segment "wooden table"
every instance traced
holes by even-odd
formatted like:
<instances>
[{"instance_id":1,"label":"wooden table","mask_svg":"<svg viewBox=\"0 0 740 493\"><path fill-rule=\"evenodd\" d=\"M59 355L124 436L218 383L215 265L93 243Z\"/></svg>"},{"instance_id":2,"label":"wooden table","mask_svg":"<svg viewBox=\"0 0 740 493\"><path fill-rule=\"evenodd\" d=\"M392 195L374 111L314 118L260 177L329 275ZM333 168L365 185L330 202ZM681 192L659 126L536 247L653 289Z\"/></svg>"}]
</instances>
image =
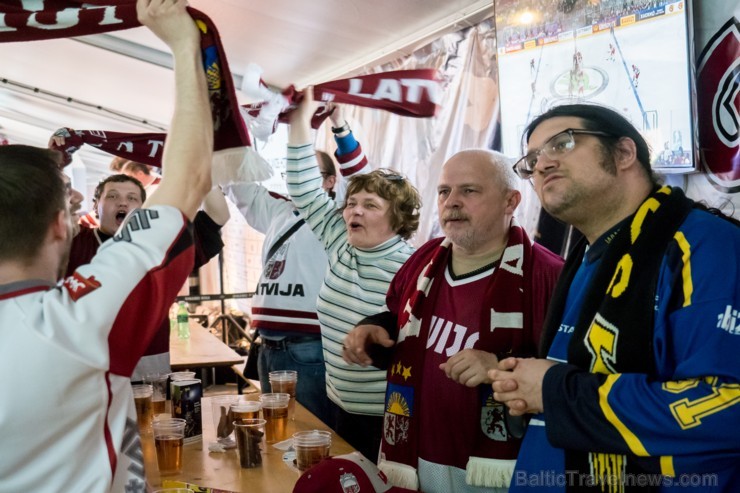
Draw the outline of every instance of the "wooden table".
<instances>
[{"instance_id":1,"label":"wooden table","mask_svg":"<svg viewBox=\"0 0 740 493\"><path fill-rule=\"evenodd\" d=\"M228 366L242 363L245 359L194 320L190 320L190 339L180 339L174 334L170 340L170 365L175 371L193 368Z\"/></svg>"},{"instance_id":2,"label":"wooden table","mask_svg":"<svg viewBox=\"0 0 740 493\"><path fill-rule=\"evenodd\" d=\"M175 475L159 476L152 434L142 436L142 445L148 482L155 487L161 486L163 480L185 481L203 487L216 488L239 492L291 493L300 475L298 470L282 461L283 452L268 444L261 467L250 469L241 469L235 448L222 453L208 452L208 444L216 441L215 430L212 415L212 397L204 397L201 401L203 432L203 440L184 445L184 465L182 474ZM288 423L288 434L292 435L296 431L316 429L331 430L301 405L296 403L296 419ZM331 455L343 455L353 451L352 447L332 431L332 440Z\"/></svg>"}]
</instances>

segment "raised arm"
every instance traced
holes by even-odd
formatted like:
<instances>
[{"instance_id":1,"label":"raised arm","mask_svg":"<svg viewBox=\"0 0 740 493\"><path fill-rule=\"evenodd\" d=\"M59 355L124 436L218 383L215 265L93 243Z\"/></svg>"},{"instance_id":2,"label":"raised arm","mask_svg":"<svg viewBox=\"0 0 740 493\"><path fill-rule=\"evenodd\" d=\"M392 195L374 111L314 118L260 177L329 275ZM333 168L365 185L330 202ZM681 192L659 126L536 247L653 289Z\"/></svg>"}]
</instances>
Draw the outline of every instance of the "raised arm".
<instances>
[{"instance_id":1,"label":"raised arm","mask_svg":"<svg viewBox=\"0 0 740 493\"><path fill-rule=\"evenodd\" d=\"M164 177L159 187L147 200L144 207L160 204L174 206L192 219L211 187L211 165L213 146L213 127L205 76L202 65L200 50L200 34L193 20L187 12L185 0L137 0L138 19L169 46L173 53L176 88L175 110L166 142L162 162Z\"/></svg>"},{"instance_id":2,"label":"raised arm","mask_svg":"<svg viewBox=\"0 0 740 493\"><path fill-rule=\"evenodd\" d=\"M340 166L340 173L334 186L335 200L340 209L344 202L349 178L354 175L368 173L372 170L364 153L360 144L356 139L346 119L341 105L330 103L326 106L333 110L330 116L332 131L334 135L334 139L337 145L337 149L334 155Z\"/></svg>"},{"instance_id":3,"label":"raised arm","mask_svg":"<svg viewBox=\"0 0 740 493\"><path fill-rule=\"evenodd\" d=\"M317 106L313 98L313 87L309 86L304 91L304 98L295 110L290 113L289 131L288 138L288 145L294 147L309 144L313 144L313 137L310 125L310 119Z\"/></svg>"},{"instance_id":4,"label":"raised arm","mask_svg":"<svg viewBox=\"0 0 740 493\"><path fill-rule=\"evenodd\" d=\"M203 202L203 210L214 222L220 226L224 226L230 218L230 212L224 195L220 189L217 187L211 190L206 196Z\"/></svg>"},{"instance_id":5,"label":"raised arm","mask_svg":"<svg viewBox=\"0 0 740 493\"><path fill-rule=\"evenodd\" d=\"M304 99L290 115L290 127L288 139L288 149L286 167L286 183L290 196L298 209L314 233L327 249L332 245L337 248L343 243L337 241L342 235L346 236L346 227L340 211L336 210L336 203L322 188L322 179L315 156L310 125L310 118L315 109L311 86L304 91Z\"/></svg>"}]
</instances>

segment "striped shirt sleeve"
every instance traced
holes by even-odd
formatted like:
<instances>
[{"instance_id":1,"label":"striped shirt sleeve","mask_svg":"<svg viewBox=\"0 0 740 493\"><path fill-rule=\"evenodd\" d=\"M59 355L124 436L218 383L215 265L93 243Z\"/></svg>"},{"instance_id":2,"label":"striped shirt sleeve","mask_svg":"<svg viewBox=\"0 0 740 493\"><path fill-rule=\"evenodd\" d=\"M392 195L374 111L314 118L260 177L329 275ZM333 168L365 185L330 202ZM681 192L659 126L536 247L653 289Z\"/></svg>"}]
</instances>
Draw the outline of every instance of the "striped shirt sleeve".
<instances>
[{"instance_id":1,"label":"striped shirt sleeve","mask_svg":"<svg viewBox=\"0 0 740 493\"><path fill-rule=\"evenodd\" d=\"M300 146L288 146L287 159L287 171L286 175L288 192L299 211L324 246L328 251L334 245L342 243L347 234L341 211L336 210L336 203L322 188L322 179L316 159L313 145L307 144Z\"/></svg>"}]
</instances>

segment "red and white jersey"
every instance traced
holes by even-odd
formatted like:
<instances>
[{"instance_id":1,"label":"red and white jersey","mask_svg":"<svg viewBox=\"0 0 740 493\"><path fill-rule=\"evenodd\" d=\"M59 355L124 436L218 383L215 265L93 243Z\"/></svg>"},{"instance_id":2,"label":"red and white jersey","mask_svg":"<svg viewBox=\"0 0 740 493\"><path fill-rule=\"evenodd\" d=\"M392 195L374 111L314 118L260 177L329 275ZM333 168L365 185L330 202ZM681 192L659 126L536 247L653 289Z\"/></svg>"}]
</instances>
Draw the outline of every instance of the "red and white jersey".
<instances>
[{"instance_id":1,"label":"red and white jersey","mask_svg":"<svg viewBox=\"0 0 740 493\"><path fill-rule=\"evenodd\" d=\"M5 375L0 403L0 492L54 492L58 491L115 492L145 492L145 480L142 450L137 428L134 401L129 377L193 266L192 236L186 218L174 207L156 206L149 209L138 209L130 215L112 240L104 243L91 263L82 266L54 288L41 280L29 280L0 286L0 371Z\"/></svg>"},{"instance_id":2,"label":"red and white jersey","mask_svg":"<svg viewBox=\"0 0 740 493\"><path fill-rule=\"evenodd\" d=\"M262 331L272 331L319 334L320 328L316 311L316 301L327 267L327 258L323 247L307 225L302 226L287 238L271 259L265 258L273 245L301 218L293 203L289 199L273 193L256 183L236 183L226 188L227 195L236 205L250 226L265 235L262 253L262 265L266 266L255 289L255 296L251 299L253 325Z\"/></svg>"}]
</instances>

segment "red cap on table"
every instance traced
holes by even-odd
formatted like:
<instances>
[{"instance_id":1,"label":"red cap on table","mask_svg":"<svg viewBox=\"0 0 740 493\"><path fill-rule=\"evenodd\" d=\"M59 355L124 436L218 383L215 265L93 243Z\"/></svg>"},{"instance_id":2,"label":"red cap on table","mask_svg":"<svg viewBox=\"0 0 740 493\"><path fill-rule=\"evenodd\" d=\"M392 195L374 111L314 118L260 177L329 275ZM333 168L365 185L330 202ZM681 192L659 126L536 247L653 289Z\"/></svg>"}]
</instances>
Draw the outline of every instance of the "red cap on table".
<instances>
[{"instance_id":1,"label":"red cap on table","mask_svg":"<svg viewBox=\"0 0 740 493\"><path fill-rule=\"evenodd\" d=\"M415 491L390 485L385 476L374 464L357 451L346 455L328 458L303 473L295 485L293 493L415 493Z\"/></svg>"}]
</instances>

